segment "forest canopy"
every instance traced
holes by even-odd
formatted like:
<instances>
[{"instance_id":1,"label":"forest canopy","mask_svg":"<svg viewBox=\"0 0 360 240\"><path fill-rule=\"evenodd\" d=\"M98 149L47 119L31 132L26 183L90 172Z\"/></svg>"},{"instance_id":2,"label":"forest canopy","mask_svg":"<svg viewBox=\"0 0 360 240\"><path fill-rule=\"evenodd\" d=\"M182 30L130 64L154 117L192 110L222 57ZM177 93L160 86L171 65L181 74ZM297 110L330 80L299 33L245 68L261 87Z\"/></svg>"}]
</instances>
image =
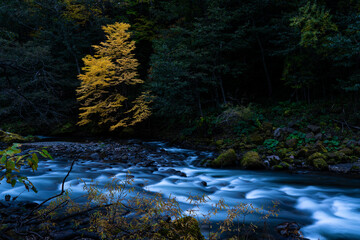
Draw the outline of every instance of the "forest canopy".
<instances>
[{"instance_id":1,"label":"forest canopy","mask_svg":"<svg viewBox=\"0 0 360 240\"><path fill-rule=\"evenodd\" d=\"M81 125L88 121L84 93L84 82L90 72L91 64L110 64L113 68L122 68L118 62L123 56L107 54L105 44L121 44L117 42L111 43L109 27L122 22L126 28L128 45L123 45L131 50L132 68L139 84L121 84L117 75L106 76L113 79L110 94L116 97L119 106L129 99L121 113L131 111L139 117L137 121L121 114L103 116L97 119L97 123L109 122L106 128L132 125L146 118L152 111L152 119L182 119L202 117L228 104L244 104L252 101L283 100L312 102L337 98L346 98L356 106L360 84L359 66L360 62L360 2L352 0L297 0L293 1L237 0L72 0L0 0L0 115L3 126L30 126L35 129L64 126L69 123L77 123L79 112ZM109 98L102 96L103 101Z\"/></svg>"}]
</instances>

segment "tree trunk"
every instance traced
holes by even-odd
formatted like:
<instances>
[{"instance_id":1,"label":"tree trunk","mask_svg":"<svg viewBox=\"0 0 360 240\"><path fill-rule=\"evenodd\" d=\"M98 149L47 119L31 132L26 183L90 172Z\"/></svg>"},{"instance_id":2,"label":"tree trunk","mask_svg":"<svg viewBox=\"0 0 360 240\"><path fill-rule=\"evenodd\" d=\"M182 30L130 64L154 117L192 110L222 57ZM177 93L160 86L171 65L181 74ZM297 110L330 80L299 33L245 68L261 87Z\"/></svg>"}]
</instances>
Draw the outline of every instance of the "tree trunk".
<instances>
[{"instance_id":1,"label":"tree trunk","mask_svg":"<svg viewBox=\"0 0 360 240\"><path fill-rule=\"evenodd\" d=\"M268 89L268 96L271 97L272 95L272 83L269 75L267 66L265 58L264 50L260 39L256 33L256 36L261 53L262 61L264 70L266 77Z\"/></svg>"}]
</instances>

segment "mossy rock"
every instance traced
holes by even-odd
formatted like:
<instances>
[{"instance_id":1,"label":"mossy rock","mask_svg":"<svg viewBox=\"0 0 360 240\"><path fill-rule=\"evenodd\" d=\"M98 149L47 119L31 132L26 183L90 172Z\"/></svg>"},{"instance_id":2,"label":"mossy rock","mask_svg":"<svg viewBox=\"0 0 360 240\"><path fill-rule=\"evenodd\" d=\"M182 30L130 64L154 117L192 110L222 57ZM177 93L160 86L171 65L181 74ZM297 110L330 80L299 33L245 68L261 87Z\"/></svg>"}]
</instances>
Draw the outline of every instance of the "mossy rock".
<instances>
[{"instance_id":1,"label":"mossy rock","mask_svg":"<svg viewBox=\"0 0 360 240\"><path fill-rule=\"evenodd\" d=\"M316 148L318 152L323 152L324 153L328 152L328 151L324 145L320 142L316 144Z\"/></svg>"},{"instance_id":2,"label":"mossy rock","mask_svg":"<svg viewBox=\"0 0 360 240\"><path fill-rule=\"evenodd\" d=\"M289 151L290 153L290 150L286 148L282 148L277 151L277 155L281 158L285 158L288 154Z\"/></svg>"},{"instance_id":3,"label":"mossy rock","mask_svg":"<svg viewBox=\"0 0 360 240\"><path fill-rule=\"evenodd\" d=\"M273 165L271 169L276 171L280 171L284 170L284 167L281 165L274 165L274 167Z\"/></svg>"},{"instance_id":4,"label":"mossy rock","mask_svg":"<svg viewBox=\"0 0 360 240\"><path fill-rule=\"evenodd\" d=\"M168 225L165 225L164 228L159 231L159 234L162 236L158 239L170 239L168 240L186 239L203 240L205 239L203 235L201 233L198 221L193 217L190 216L186 216L174 221Z\"/></svg>"},{"instance_id":5,"label":"mossy rock","mask_svg":"<svg viewBox=\"0 0 360 240\"><path fill-rule=\"evenodd\" d=\"M289 163L288 163L284 161L283 161L280 163L281 167L282 165L284 169L289 169L290 167Z\"/></svg>"},{"instance_id":6,"label":"mossy rock","mask_svg":"<svg viewBox=\"0 0 360 240\"><path fill-rule=\"evenodd\" d=\"M222 139L217 140L215 143L217 146L220 146L224 144L224 140Z\"/></svg>"},{"instance_id":7,"label":"mossy rock","mask_svg":"<svg viewBox=\"0 0 360 240\"><path fill-rule=\"evenodd\" d=\"M346 153L339 151L335 151L337 152L330 152L326 153L326 156L330 159L332 159L332 162L337 163L344 163L348 162L351 158L345 154Z\"/></svg>"},{"instance_id":8,"label":"mossy rock","mask_svg":"<svg viewBox=\"0 0 360 240\"><path fill-rule=\"evenodd\" d=\"M27 140L23 137L17 134L5 132L5 131L0 130L0 142L8 143L12 143L23 142Z\"/></svg>"},{"instance_id":9,"label":"mossy rock","mask_svg":"<svg viewBox=\"0 0 360 240\"><path fill-rule=\"evenodd\" d=\"M317 159L313 159L313 165L316 169L321 170L326 170L328 169L328 165L326 161L322 158L315 158Z\"/></svg>"},{"instance_id":10,"label":"mossy rock","mask_svg":"<svg viewBox=\"0 0 360 240\"><path fill-rule=\"evenodd\" d=\"M257 152L253 151L248 151L250 152L245 153L241 161L241 166L248 169L261 169L265 168L265 166L261 160L259 155Z\"/></svg>"},{"instance_id":11,"label":"mossy rock","mask_svg":"<svg viewBox=\"0 0 360 240\"><path fill-rule=\"evenodd\" d=\"M315 153L314 153L308 157L309 162L310 161L313 161L315 159L320 159L318 158L326 160L327 158L327 156L321 153L317 152Z\"/></svg>"},{"instance_id":12,"label":"mossy rock","mask_svg":"<svg viewBox=\"0 0 360 240\"><path fill-rule=\"evenodd\" d=\"M264 138L258 133L255 133L251 134L248 138L249 142L256 144L262 144L264 142Z\"/></svg>"},{"instance_id":13,"label":"mossy rock","mask_svg":"<svg viewBox=\"0 0 360 240\"><path fill-rule=\"evenodd\" d=\"M218 157L211 162L210 166L216 168L227 167L231 167L236 166L237 158L237 156L234 149L228 149L228 150L219 155Z\"/></svg>"},{"instance_id":14,"label":"mossy rock","mask_svg":"<svg viewBox=\"0 0 360 240\"><path fill-rule=\"evenodd\" d=\"M296 154L297 157L300 158L305 158L311 155L310 154L310 153L308 148L304 147L300 149Z\"/></svg>"},{"instance_id":15,"label":"mossy rock","mask_svg":"<svg viewBox=\"0 0 360 240\"><path fill-rule=\"evenodd\" d=\"M353 154L353 150L352 150L348 148L344 148L338 151L341 152L348 156L351 156Z\"/></svg>"},{"instance_id":16,"label":"mossy rock","mask_svg":"<svg viewBox=\"0 0 360 240\"><path fill-rule=\"evenodd\" d=\"M289 169L290 165L286 162L282 161L281 163L273 166L272 169L273 170L279 170L277 171L285 170Z\"/></svg>"}]
</instances>

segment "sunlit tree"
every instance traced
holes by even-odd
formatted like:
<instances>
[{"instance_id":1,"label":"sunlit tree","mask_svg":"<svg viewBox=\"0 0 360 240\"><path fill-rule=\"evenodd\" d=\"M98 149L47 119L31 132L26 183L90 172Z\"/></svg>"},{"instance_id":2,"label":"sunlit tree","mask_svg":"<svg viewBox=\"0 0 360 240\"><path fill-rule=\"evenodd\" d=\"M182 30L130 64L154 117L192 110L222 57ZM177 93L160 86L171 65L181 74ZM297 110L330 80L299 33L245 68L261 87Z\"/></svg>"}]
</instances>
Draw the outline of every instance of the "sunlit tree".
<instances>
[{"instance_id":1,"label":"sunlit tree","mask_svg":"<svg viewBox=\"0 0 360 240\"><path fill-rule=\"evenodd\" d=\"M138 90L133 86L143 83L143 80L139 79L137 69L139 63L132 52L135 48L135 42L130 40L130 33L127 31L131 25L124 23L115 23L103 27L107 40L93 47L95 51L95 55L87 55L83 60L85 65L83 68L84 73L78 76L81 81L81 85L77 90L78 96L77 100L81 103L80 112L81 110L79 125L84 125L90 123L95 123L100 126L110 127L110 131L120 127L131 126L147 118L151 113L149 107L150 102L147 98L147 93L142 93L132 100L128 99Z\"/></svg>"}]
</instances>

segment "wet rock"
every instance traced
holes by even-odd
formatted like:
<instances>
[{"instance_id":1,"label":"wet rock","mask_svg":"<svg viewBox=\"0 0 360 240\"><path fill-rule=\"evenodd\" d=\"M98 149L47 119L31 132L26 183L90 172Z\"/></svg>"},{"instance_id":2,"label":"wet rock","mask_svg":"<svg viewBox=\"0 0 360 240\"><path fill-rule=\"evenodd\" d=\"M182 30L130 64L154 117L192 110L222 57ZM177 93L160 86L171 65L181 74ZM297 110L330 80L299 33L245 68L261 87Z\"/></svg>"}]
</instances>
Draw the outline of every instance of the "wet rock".
<instances>
[{"instance_id":1,"label":"wet rock","mask_svg":"<svg viewBox=\"0 0 360 240\"><path fill-rule=\"evenodd\" d=\"M275 138L279 138L286 134L292 133L296 130L294 129L289 127L285 127L283 128L277 128L274 132L274 136Z\"/></svg>"},{"instance_id":2,"label":"wet rock","mask_svg":"<svg viewBox=\"0 0 360 240\"><path fill-rule=\"evenodd\" d=\"M164 173L172 175L176 175L182 177L186 177L188 176L184 173L180 171L173 169L166 169L168 170L160 171L160 173Z\"/></svg>"},{"instance_id":3,"label":"wet rock","mask_svg":"<svg viewBox=\"0 0 360 240\"><path fill-rule=\"evenodd\" d=\"M92 153L90 156L91 159L96 160L100 160L100 155L97 153Z\"/></svg>"},{"instance_id":4,"label":"wet rock","mask_svg":"<svg viewBox=\"0 0 360 240\"><path fill-rule=\"evenodd\" d=\"M313 125L309 125L306 127L314 133L316 133L320 132L321 128L319 126Z\"/></svg>"},{"instance_id":5,"label":"wet rock","mask_svg":"<svg viewBox=\"0 0 360 240\"><path fill-rule=\"evenodd\" d=\"M337 173L341 173L342 174L347 173L358 168L359 170L360 168L360 163L345 163L343 164L329 165L329 171Z\"/></svg>"},{"instance_id":6,"label":"wet rock","mask_svg":"<svg viewBox=\"0 0 360 240\"><path fill-rule=\"evenodd\" d=\"M5 201L10 201L11 197L12 196L8 194L6 195L5 196Z\"/></svg>"},{"instance_id":7,"label":"wet rock","mask_svg":"<svg viewBox=\"0 0 360 240\"><path fill-rule=\"evenodd\" d=\"M207 186L207 182L203 181L201 181L200 184L201 186L206 187Z\"/></svg>"},{"instance_id":8,"label":"wet rock","mask_svg":"<svg viewBox=\"0 0 360 240\"><path fill-rule=\"evenodd\" d=\"M276 226L276 231L283 237L298 239L303 239L301 236L299 223L294 222L285 222Z\"/></svg>"}]
</instances>

